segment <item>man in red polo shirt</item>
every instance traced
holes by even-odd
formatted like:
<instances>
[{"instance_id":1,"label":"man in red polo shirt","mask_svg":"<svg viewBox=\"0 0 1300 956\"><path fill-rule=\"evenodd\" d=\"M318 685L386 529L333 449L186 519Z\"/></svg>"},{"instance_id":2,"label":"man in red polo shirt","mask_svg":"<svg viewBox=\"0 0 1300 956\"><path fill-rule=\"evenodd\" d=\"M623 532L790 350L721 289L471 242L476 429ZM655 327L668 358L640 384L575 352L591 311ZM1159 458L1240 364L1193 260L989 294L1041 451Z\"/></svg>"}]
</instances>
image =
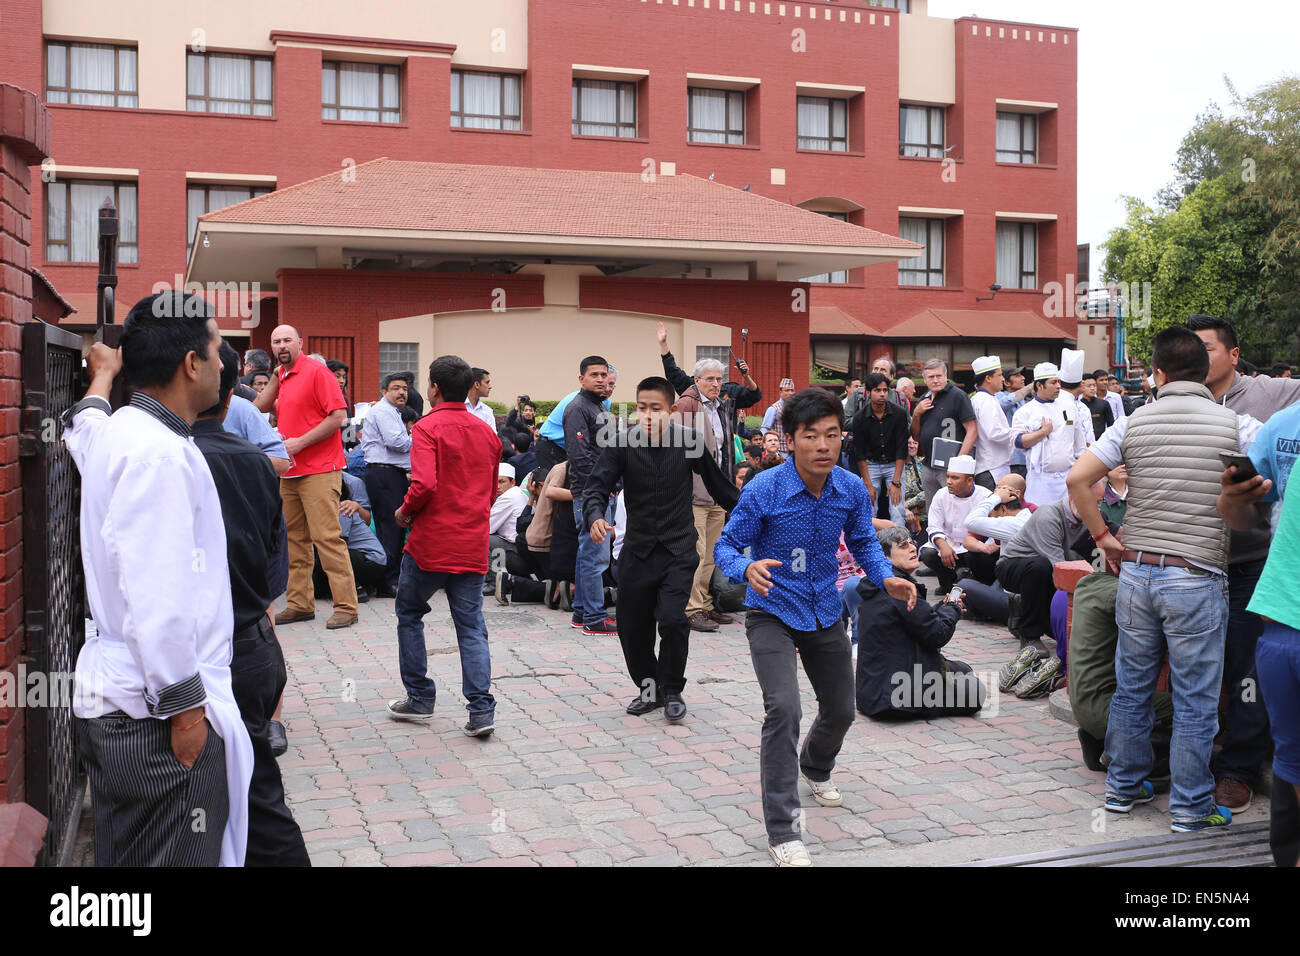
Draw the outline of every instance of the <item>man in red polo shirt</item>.
<instances>
[{"instance_id":1,"label":"man in red polo shirt","mask_svg":"<svg viewBox=\"0 0 1300 956\"><path fill-rule=\"evenodd\" d=\"M279 480L288 537L289 571L286 608L274 618L277 625L314 619L313 544L328 579L335 609L326 626L331 629L349 626L357 621L357 590L344 539L340 535L338 513L345 461L340 432L347 419L346 403L336 376L324 364L302 354L302 341L295 328L282 324L271 333L272 353L278 362L278 370L255 403L262 412L275 408L278 428L293 465Z\"/></svg>"},{"instance_id":2,"label":"man in red polo shirt","mask_svg":"<svg viewBox=\"0 0 1300 956\"><path fill-rule=\"evenodd\" d=\"M430 364L428 395L432 411L417 422L412 433L410 486L394 517L399 525L410 530L403 554L394 609L398 620L399 665L407 699L390 701L386 710L394 719L427 720L432 717L436 693L435 683L428 677L423 618L429 611L429 599L439 590L445 590L456 633L462 668L462 689L470 716L463 732L480 738L493 732L495 701L490 691L491 670L487 632L482 613L483 583L488 564L490 509L496 496L501 443L494 431L486 429L464 403L473 380L470 366L457 356L440 356Z\"/></svg>"}]
</instances>

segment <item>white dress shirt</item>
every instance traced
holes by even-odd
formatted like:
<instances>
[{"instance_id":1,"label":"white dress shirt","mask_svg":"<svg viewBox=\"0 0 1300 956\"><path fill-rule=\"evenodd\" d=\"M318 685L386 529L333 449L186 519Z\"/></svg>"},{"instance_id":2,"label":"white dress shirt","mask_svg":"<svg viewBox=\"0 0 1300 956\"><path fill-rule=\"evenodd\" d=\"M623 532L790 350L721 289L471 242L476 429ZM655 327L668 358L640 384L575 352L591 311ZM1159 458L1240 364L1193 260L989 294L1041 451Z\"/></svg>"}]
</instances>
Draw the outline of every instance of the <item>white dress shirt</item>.
<instances>
[{"instance_id":1,"label":"white dress shirt","mask_svg":"<svg viewBox=\"0 0 1300 956\"><path fill-rule=\"evenodd\" d=\"M480 398L476 404L471 404L467 398L465 403L468 410L485 423L496 434L497 428L495 416L490 407Z\"/></svg>"},{"instance_id":2,"label":"white dress shirt","mask_svg":"<svg viewBox=\"0 0 1300 956\"><path fill-rule=\"evenodd\" d=\"M1015 516L990 517L990 512L1001 504L1000 498L995 494L991 494L973 508L965 519L965 528L967 532L997 541L1004 544L1014 539L1032 516L1032 511L1023 507Z\"/></svg>"},{"instance_id":3,"label":"white dress shirt","mask_svg":"<svg viewBox=\"0 0 1300 956\"><path fill-rule=\"evenodd\" d=\"M410 471L410 451L412 439L401 419L401 410L384 397L370 406L367 410L360 442L366 464L385 464L399 467L406 471Z\"/></svg>"},{"instance_id":4,"label":"white dress shirt","mask_svg":"<svg viewBox=\"0 0 1300 956\"><path fill-rule=\"evenodd\" d=\"M248 795L253 759L251 742L232 692L231 677L233 614L226 541L220 501L206 461L180 419L172 413L145 410L151 399L138 393L132 404L108 415L108 403L90 398L76 413L63 438L81 474L81 542L88 603L98 630L80 650L76 665L77 698L72 708L77 717L96 717L119 710L136 719L163 719L200 705L225 746L229 810L220 857L222 866L243 866L247 839Z\"/></svg>"},{"instance_id":5,"label":"white dress shirt","mask_svg":"<svg viewBox=\"0 0 1300 956\"><path fill-rule=\"evenodd\" d=\"M975 447L976 473L1009 468L1011 462L1013 439L1012 430L1002 406L997 397L982 388L977 388L971 400L977 424L977 438Z\"/></svg>"},{"instance_id":6,"label":"white dress shirt","mask_svg":"<svg viewBox=\"0 0 1300 956\"><path fill-rule=\"evenodd\" d=\"M1126 414L1122 396L1115 392L1108 391L1104 398L1112 410L1113 416L1113 420L1117 422L1125 418Z\"/></svg>"},{"instance_id":7,"label":"white dress shirt","mask_svg":"<svg viewBox=\"0 0 1300 956\"><path fill-rule=\"evenodd\" d=\"M495 500L491 507L489 519L489 533L499 535L506 540L513 543L517 534L516 521L528 503L528 492L520 486L512 486Z\"/></svg>"}]
</instances>

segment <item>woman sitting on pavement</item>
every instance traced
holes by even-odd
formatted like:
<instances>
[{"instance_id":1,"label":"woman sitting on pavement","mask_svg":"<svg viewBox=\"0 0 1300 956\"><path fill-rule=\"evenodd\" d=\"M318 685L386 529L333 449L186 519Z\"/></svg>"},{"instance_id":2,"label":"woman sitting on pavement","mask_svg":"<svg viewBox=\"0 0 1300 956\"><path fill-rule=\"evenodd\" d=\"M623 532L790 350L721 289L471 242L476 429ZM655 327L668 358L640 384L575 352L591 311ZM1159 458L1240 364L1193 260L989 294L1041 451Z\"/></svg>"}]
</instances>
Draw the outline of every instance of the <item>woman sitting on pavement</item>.
<instances>
[{"instance_id":1,"label":"woman sitting on pavement","mask_svg":"<svg viewBox=\"0 0 1300 956\"><path fill-rule=\"evenodd\" d=\"M913 611L864 578L856 585L862 602L858 612L862 623L856 669L856 695L858 711L877 719L924 719L972 715L984 705L984 690L968 663L945 659L939 652L951 639L963 609L960 602L932 605L924 600L924 587L918 584L918 599ZM896 575L916 584L913 574L920 564L915 544L905 529L893 527L878 532L881 547L891 562Z\"/></svg>"}]
</instances>

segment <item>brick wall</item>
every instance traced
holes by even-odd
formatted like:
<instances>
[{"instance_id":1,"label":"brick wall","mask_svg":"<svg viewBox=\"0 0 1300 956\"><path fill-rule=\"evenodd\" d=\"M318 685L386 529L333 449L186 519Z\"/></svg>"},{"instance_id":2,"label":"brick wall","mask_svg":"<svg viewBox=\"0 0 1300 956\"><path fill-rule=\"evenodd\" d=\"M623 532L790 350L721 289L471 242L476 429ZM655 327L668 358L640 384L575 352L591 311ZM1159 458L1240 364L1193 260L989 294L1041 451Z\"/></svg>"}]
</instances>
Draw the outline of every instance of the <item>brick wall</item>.
<instances>
[{"instance_id":1,"label":"brick wall","mask_svg":"<svg viewBox=\"0 0 1300 956\"><path fill-rule=\"evenodd\" d=\"M29 166L40 163L48 152L49 116L34 94L11 85L0 83L0 437L0 550L0 673L15 671L23 649L22 560L22 491L20 486L17 437L22 396L21 371L21 327L32 318L32 283L30 273L31 206ZM22 801L24 795L24 726L22 709L0 707L0 804Z\"/></svg>"}]
</instances>

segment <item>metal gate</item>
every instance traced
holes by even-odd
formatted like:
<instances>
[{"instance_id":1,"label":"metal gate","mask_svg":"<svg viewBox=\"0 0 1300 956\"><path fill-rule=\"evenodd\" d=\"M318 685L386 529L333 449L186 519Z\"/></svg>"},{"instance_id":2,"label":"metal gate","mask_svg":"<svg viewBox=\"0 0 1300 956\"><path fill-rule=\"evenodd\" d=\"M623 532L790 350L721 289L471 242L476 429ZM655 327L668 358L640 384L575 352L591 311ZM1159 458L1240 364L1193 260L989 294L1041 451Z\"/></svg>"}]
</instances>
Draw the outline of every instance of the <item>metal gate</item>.
<instances>
[{"instance_id":1,"label":"metal gate","mask_svg":"<svg viewBox=\"0 0 1300 956\"><path fill-rule=\"evenodd\" d=\"M20 435L20 453L23 500L23 566L26 651L24 661L30 674L43 674L47 690L46 706L28 707L25 712L26 736L26 800L50 820L40 861L47 866L66 863L75 839L85 784L80 768L71 702L72 675L85 632L85 595L80 540L80 475L61 438L61 416L80 396L82 389L81 337L37 320L24 325L22 361L24 397Z\"/></svg>"}]
</instances>

